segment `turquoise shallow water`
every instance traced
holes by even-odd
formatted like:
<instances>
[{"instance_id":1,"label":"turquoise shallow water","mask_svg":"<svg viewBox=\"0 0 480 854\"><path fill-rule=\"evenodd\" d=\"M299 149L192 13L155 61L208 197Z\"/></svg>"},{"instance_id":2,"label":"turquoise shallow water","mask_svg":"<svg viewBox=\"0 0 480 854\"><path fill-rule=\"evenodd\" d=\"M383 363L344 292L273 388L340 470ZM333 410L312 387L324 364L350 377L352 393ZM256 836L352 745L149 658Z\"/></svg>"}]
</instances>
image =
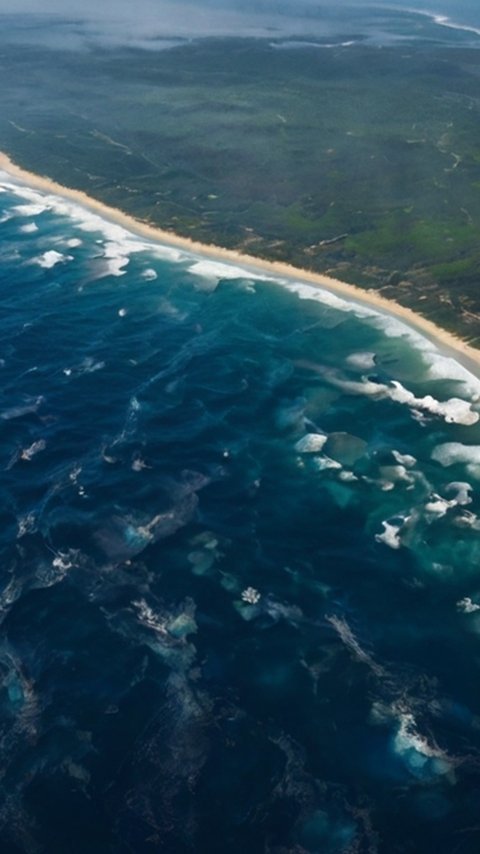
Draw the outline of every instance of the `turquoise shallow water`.
<instances>
[{"instance_id":1,"label":"turquoise shallow water","mask_svg":"<svg viewBox=\"0 0 480 854\"><path fill-rule=\"evenodd\" d=\"M479 671L480 594L478 381L403 326L296 283L266 281L219 263L148 244L66 201L14 185L4 174L0 199L1 396L0 747L0 817L4 852L333 852L478 852L480 738Z\"/></svg>"}]
</instances>

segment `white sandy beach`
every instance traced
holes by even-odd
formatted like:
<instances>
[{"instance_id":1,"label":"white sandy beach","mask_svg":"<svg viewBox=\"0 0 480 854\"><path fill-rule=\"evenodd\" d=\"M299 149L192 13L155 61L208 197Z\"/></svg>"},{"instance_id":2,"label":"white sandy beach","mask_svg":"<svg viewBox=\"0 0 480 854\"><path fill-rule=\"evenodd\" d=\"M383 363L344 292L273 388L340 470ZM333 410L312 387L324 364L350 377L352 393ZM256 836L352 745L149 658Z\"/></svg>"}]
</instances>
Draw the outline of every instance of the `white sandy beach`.
<instances>
[{"instance_id":1,"label":"white sandy beach","mask_svg":"<svg viewBox=\"0 0 480 854\"><path fill-rule=\"evenodd\" d=\"M327 275L297 268L285 263L268 261L236 251L209 244L204 244L145 223L115 208L110 207L80 191L63 186L47 177L38 175L20 168L4 153L0 152L0 169L16 180L40 191L65 197L110 221L120 225L131 232L162 244L179 248L194 254L218 260L273 277L284 278L313 285L380 312L397 318L433 342L441 352L456 359L475 375L480 378L480 352L455 335L443 329L421 315L382 296L373 290L366 290L333 278Z\"/></svg>"}]
</instances>

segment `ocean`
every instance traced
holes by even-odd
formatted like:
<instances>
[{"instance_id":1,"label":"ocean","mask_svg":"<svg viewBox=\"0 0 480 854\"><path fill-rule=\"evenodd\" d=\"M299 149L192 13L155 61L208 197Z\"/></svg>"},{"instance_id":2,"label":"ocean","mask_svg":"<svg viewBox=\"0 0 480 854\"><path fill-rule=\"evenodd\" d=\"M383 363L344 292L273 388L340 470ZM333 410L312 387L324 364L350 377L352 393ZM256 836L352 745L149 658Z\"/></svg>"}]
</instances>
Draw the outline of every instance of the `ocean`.
<instances>
[{"instance_id":1,"label":"ocean","mask_svg":"<svg viewBox=\"0 0 480 854\"><path fill-rule=\"evenodd\" d=\"M1 572L0 577L0 810L2 854L111 852L321 854L434 852L474 854L480 846L480 689L479 684L480 560L480 381L396 319L293 280L282 280L137 237L68 200L31 189L0 173Z\"/></svg>"}]
</instances>

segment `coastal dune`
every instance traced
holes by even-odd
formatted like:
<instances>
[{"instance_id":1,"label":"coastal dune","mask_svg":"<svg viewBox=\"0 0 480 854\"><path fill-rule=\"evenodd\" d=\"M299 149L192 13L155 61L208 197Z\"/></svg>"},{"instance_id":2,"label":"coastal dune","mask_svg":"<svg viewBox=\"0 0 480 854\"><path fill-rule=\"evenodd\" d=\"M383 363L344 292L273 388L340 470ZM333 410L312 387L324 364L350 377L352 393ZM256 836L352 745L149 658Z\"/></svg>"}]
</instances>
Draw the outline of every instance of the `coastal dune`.
<instances>
[{"instance_id":1,"label":"coastal dune","mask_svg":"<svg viewBox=\"0 0 480 854\"><path fill-rule=\"evenodd\" d=\"M62 196L69 199L109 221L121 226L136 235L214 261L222 261L230 265L240 266L243 271L259 274L277 279L287 279L298 284L303 283L328 291L337 296L379 313L396 318L431 341L443 354L454 358L476 376L480 378L480 350L475 349L466 342L410 309L382 296L374 290L366 290L327 275L295 267L286 263L269 261L236 251L211 244L204 244L141 221L118 209L110 207L81 191L64 186L45 176L41 176L19 167L7 154L0 152L0 170L6 172L14 179L42 192Z\"/></svg>"}]
</instances>

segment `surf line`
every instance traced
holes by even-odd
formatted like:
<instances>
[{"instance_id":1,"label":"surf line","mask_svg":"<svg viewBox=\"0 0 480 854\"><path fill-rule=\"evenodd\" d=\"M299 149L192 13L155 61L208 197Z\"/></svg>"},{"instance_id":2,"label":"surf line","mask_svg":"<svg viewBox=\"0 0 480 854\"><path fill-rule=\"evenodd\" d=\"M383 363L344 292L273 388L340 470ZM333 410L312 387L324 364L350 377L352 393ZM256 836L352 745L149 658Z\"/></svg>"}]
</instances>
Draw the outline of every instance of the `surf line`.
<instances>
[{"instance_id":1,"label":"surf line","mask_svg":"<svg viewBox=\"0 0 480 854\"><path fill-rule=\"evenodd\" d=\"M252 274L260 278L267 278L280 284L286 279L289 286L306 284L330 293L380 316L394 317L405 325L405 336L412 332L421 336L443 355L455 359L467 372L480 380L480 352L458 336L444 329L415 311L381 295L373 289L364 289L322 273L313 272L284 262L270 261L212 244L207 244L179 235L138 219L116 208L111 207L81 191L62 185L50 178L31 172L16 164L7 153L0 152L0 171L15 182L48 195L53 195L75 203L84 209L99 216L106 222L120 226L131 235L143 238L160 245L181 250L206 261L223 261L226 265L238 267L248 276Z\"/></svg>"}]
</instances>

